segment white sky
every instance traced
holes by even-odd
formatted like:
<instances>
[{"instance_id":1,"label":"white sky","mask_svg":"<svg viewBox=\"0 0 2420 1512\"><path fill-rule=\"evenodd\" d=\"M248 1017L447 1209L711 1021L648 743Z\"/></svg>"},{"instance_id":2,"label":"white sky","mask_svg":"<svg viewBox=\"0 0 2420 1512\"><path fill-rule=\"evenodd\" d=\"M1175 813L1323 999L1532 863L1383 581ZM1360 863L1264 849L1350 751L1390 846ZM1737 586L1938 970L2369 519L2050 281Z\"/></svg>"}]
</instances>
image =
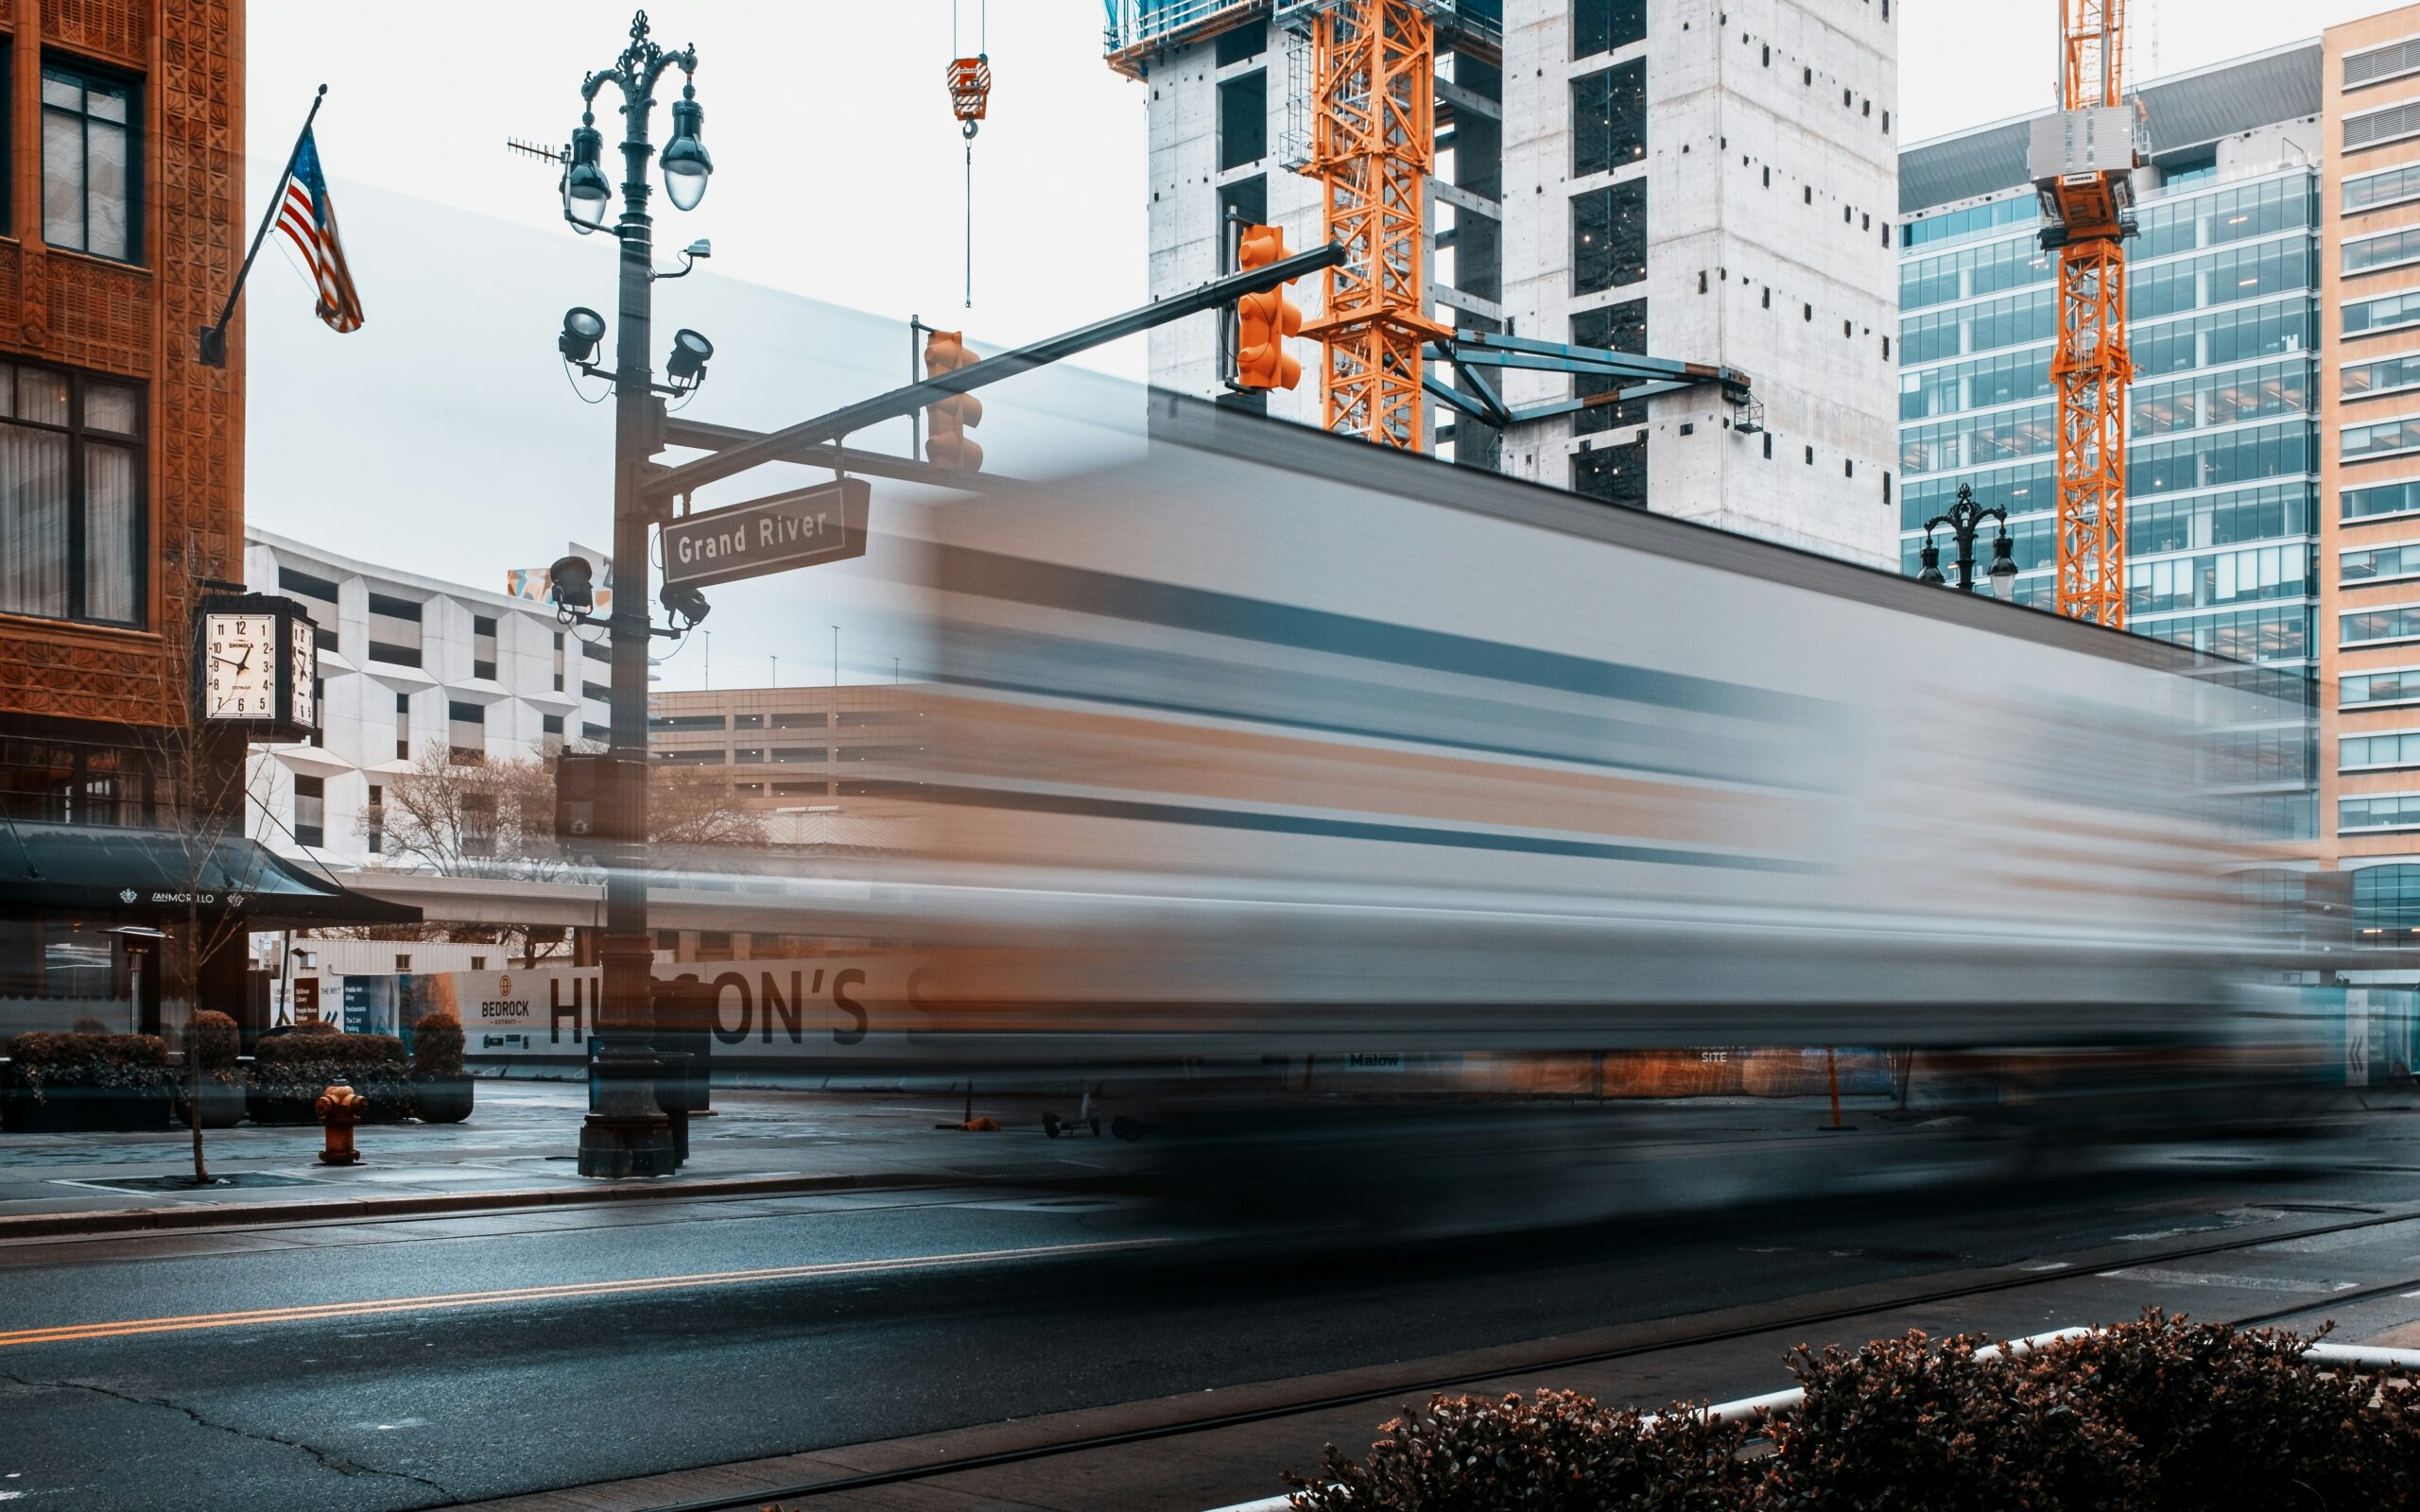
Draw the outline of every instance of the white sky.
<instances>
[{"instance_id":1,"label":"white sky","mask_svg":"<svg viewBox=\"0 0 2420 1512\"><path fill-rule=\"evenodd\" d=\"M581 73L609 64L627 41L629 0L417 0L412 6L251 0L248 13L251 201L259 214L318 83L331 87L317 130L370 323L347 338L318 326L298 272L267 250L244 302L251 344L248 511L257 524L361 558L458 582L497 587L504 569L547 562L568 539L607 540L611 411L577 402L551 348L562 308L613 304L612 244L575 236L561 221L553 168L505 150L506 135L560 144L577 123ZM700 210L682 215L657 198L659 263L698 235L716 244L705 276L658 286L659 348L681 323L707 332L719 352L696 417L769 428L905 380L908 316L964 326L981 352L1078 326L1146 301L1145 90L1103 66L1098 0L989 0L987 45L995 79L991 116L974 144L975 304L963 307L965 153L942 82L953 50L951 0L653 0L657 39L700 47L699 93L717 172ZM1903 0L1901 136L1910 142L2030 111L2049 98L2056 0ZM830 623L841 623L845 676L888 679L896 638L841 567L717 592L717 686L757 680L774 654L795 670L828 665ZM2134 0L2136 77L2157 77L2294 41L2382 8L2381 0ZM1130 421L1133 391L1064 370L1021 378L990 392L981 439L995 472L1030 474ZM1144 339L1093 352L1085 365L1132 383L1144 375ZM956 0L960 45L973 52L985 0ZM665 684L695 686L700 657L684 652ZM707 504L805 480L752 478ZM665 139L678 75L658 108L657 141ZM878 430L859 442L898 451L905 436Z\"/></svg>"}]
</instances>

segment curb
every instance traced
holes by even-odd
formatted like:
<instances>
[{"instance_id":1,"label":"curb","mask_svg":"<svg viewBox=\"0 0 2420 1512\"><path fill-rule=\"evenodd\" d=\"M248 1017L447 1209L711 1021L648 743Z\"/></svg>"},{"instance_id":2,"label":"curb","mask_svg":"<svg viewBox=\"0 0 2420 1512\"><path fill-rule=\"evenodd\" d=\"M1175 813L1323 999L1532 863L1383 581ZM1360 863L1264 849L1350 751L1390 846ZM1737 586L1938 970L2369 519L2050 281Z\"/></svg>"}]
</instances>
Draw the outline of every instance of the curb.
<instances>
[{"instance_id":1,"label":"curb","mask_svg":"<svg viewBox=\"0 0 2420 1512\"><path fill-rule=\"evenodd\" d=\"M632 1200L711 1199L847 1190L892 1190L946 1184L942 1177L921 1174L834 1175L730 1178L515 1191L113 1210L0 1217L0 1240L41 1238L302 1222L348 1222L406 1216L596 1205Z\"/></svg>"}]
</instances>

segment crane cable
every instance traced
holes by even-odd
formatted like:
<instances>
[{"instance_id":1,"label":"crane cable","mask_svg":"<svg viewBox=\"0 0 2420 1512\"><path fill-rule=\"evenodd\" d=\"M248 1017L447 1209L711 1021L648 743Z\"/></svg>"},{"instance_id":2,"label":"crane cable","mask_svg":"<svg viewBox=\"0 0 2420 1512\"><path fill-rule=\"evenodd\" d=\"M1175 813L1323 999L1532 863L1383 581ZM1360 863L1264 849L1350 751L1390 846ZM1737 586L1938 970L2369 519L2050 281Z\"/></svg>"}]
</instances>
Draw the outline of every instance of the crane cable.
<instances>
[{"instance_id":1,"label":"crane cable","mask_svg":"<svg viewBox=\"0 0 2420 1512\"><path fill-rule=\"evenodd\" d=\"M988 60L988 0L978 0L978 53L972 58L959 56L959 0L952 0L953 57L947 76L955 117L960 122L965 146L965 306L971 309L972 279L972 145L986 112L991 81Z\"/></svg>"}]
</instances>

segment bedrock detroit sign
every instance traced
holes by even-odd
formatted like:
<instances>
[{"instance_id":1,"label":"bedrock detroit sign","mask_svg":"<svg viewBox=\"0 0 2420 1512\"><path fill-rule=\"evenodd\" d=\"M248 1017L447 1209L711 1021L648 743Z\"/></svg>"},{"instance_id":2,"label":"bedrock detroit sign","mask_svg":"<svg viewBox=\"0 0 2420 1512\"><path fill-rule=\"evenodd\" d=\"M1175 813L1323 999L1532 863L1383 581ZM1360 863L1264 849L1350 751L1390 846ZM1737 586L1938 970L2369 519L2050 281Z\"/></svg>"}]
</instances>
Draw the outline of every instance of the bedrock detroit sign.
<instances>
[{"instance_id":1,"label":"bedrock detroit sign","mask_svg":"<svg viewBox=\"0 0 2420 1512\"><path fill-rule=\"evenodd\" d=\"M700 587L862 556L866 549L870 487L863 479L842 478L838 481L743 504L695 513L666 522L662 527L663 573L666 585Z\"/></svg>"}]
</instances>

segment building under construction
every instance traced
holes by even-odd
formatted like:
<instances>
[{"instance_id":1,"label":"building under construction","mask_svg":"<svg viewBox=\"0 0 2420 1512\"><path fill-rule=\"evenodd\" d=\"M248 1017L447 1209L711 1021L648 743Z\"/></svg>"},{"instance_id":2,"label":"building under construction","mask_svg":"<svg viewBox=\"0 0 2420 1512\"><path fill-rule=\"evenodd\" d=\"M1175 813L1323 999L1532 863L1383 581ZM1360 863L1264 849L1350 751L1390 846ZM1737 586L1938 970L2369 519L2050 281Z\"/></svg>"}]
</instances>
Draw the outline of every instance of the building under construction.
<instances>
[{"instance_id":1,"label":"building under construction","mask_svg":"<svg viewBox=\"0 0 2420 1512\"><path fill-rule=\"evenodd\" d=\"M1347 266L1293 292L1305 315L1299 387L1231 396L1220 337L1210 322L1171 323L1151 335L1151 381L1167 388L1267 405L1282 417L1878 566L1895 560L1898 225L1897 18L1886 0L1107 0L1106 60L1148 92L1150 281L1155 297L1197 286L1230 267L1233 222L1280 227L1290 249L1343 241Z\"/></svg>"}]
</instances>

